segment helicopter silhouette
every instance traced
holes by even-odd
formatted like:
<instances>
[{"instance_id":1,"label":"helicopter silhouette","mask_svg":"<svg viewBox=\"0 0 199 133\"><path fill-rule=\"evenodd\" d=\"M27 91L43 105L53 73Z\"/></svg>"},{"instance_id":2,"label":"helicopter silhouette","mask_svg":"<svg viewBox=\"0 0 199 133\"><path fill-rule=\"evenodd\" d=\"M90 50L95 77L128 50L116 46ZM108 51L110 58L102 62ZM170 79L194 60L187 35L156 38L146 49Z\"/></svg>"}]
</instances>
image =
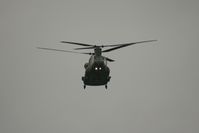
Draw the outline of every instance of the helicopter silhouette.
<instances>
[{"instance_id":1,"label":"helicopter silhouette","mask_svg":"<svg viewBox=\"0 0 199 133\"><path fill-rule=\"evenodd\" d=\"M121 44L107 45L103 45L99 46L90 44L80 43L75 42L61 41L61 43L73 44L74 45L84 46L85 47L75 48L74 50L93 49L94 49L94 52L90 53L86 53L73 51L63 50L51 48L41 47L36 47L39 49L55 51L63 52L67 52L81 54L85 54L90 55L89 61L88 62L84 64L85 71L85 75L82 78L83 84L84 82L83 88L85 89L87 85L90 86L96 86L105 85L106 90L107 88L107 84L110 80L111 78L110 74L110 70L107 64L107 62L114 62L115 60L109 58L101 55L104 53L119 49L125 47L130 46L135 44L151 42L156 41L158 40L146 40L148 41L143 41L128 43ZM102 49L108 47L112 47L110 48L103 50Z\"/></svg>"}]
</instances>

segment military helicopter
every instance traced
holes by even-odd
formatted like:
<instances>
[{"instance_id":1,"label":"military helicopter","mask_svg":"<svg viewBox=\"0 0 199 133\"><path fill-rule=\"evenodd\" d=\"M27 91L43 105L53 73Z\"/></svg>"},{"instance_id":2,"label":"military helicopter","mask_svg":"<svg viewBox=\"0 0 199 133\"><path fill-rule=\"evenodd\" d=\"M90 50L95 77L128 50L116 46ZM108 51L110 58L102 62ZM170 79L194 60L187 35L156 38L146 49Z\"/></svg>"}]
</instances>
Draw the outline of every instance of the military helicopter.
<instances>
[{"instance_id":1,"label":"military helicopter","mask_svg":"<svg viewBox=\"0 0 199 133\"><path fill-rule=\"evenodd\" d=\"M63 50L51 48L41 47L36 47L39 49L55 51L66 52L91 55L90 56L90 58L88 62L84 64L85 71L85 75L82 78L83 84L84 82L83 88L85 89L87 85L90 86L96 86L105 85L106 90L107 88L107 83L110 81L111 77L109 74L110 74L110 70L108 66L107 67L107 62L114 62L115 60L109 58L101 55L104 53L119 49L125 47L130 46L136 44L149 42L158 41L156 40L148 40L146 41L135 42L129 43L120 44L108 45L101 45L99 46L90 44L80 43L75 42L61 41L61 43L73 44L74 45L84 46L85 47L75 48L74 50L93 49L94 49L94 52L90 53L85 53L73 51ZM108 47L112 47L104 50L102 50L102 49Z\"/></svg>"}]
</instances>

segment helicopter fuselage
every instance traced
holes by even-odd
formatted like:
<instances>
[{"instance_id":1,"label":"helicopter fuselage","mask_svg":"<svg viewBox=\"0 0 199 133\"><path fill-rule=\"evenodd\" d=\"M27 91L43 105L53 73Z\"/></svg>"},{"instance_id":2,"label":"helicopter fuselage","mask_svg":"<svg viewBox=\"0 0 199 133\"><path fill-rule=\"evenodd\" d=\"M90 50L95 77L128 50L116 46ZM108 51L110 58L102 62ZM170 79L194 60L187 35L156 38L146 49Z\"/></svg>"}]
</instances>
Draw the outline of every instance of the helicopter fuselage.
<instances>
[{"instance_id":1,"label":"helicopter fuselage","mask_svg":"<svg viewBox=\"0 0 199 133\"><path fill-rule=\"evenodd\" d=\"M85 75L82 79L84 83L84 85L96 86L103 85L107 85L108 81L109 83L110 78L109 73L110 75L110 70L108 66L107 67L107 62L106 58L100 55L92 55L89 60L89 62L84 65L85 69Z\"/></svg>"}]
</instances>

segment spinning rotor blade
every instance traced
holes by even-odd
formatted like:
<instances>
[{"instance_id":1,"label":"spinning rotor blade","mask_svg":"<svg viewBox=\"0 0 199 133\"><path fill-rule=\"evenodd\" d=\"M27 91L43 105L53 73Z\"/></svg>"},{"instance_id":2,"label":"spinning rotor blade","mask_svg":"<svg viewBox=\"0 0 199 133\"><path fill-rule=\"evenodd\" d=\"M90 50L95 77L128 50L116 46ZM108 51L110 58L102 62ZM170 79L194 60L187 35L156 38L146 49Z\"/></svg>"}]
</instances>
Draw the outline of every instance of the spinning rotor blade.
<instances>
[{"instance_id":1,"label":"spinning rotor blade","mask_svg":"<svg viewBox=\"0 0 199 133\"><path fill-rule=\"evenodd\" d=\"M40 47L36 47L39 49L48 50L53 51L66 52L72 53L83 54L92 55L92 53L82 53L73 51L63 50L56 49L50 48Z\"/></svg>"},{"instance_id":2,"label":"spinning rotor blade","mask_svg":"<svg viewBox=\"0 0 199 133\"><path fill-rule=\"evenodd\" d=\"M158 40L149 40L147 41L135 42L131 43L121 44L117 44L116 47L104 50L101 52L108 52L121 48L132 45L140 43L143 43L156 41Z\"/></svg>"},{"instance_id":3,"label":"spinning rotor blade","mask_svg":"<svg viewBox=\"0 0 199 133\"><path fill-rule=\"evenodd\" d=\"M94 45L82 43L70 42L65 41L61 41L61 43L65 43L77 45L84 46L94 46Z\"/></svg>"}]
</instances>

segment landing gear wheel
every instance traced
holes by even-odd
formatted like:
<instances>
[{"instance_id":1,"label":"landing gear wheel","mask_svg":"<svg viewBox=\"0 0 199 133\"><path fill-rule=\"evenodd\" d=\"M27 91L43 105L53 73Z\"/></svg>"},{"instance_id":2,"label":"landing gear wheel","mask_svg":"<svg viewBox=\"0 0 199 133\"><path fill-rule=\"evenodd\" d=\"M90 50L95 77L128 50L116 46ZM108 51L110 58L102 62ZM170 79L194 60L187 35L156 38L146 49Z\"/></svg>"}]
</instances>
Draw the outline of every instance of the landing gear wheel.
<instances>
[{"instance_id":1,"label":"landing gear wheel","mask_svg":"<svg viewBox=\"0 0 199 133\"><path fill-rule=\"evenodd\" d=\"M86 86L86 85L83 86L85 90Z\"/></svg>"},{"instance_id":2,"label":"landing gear wheel","mask_svg":"<svg viewBox=\"0 0 199 133\"><path fill-rule=\"evenodd\" d=\"M106 90L107 89L107 85L105 85Z\"/></svg>"}]
</instances>

